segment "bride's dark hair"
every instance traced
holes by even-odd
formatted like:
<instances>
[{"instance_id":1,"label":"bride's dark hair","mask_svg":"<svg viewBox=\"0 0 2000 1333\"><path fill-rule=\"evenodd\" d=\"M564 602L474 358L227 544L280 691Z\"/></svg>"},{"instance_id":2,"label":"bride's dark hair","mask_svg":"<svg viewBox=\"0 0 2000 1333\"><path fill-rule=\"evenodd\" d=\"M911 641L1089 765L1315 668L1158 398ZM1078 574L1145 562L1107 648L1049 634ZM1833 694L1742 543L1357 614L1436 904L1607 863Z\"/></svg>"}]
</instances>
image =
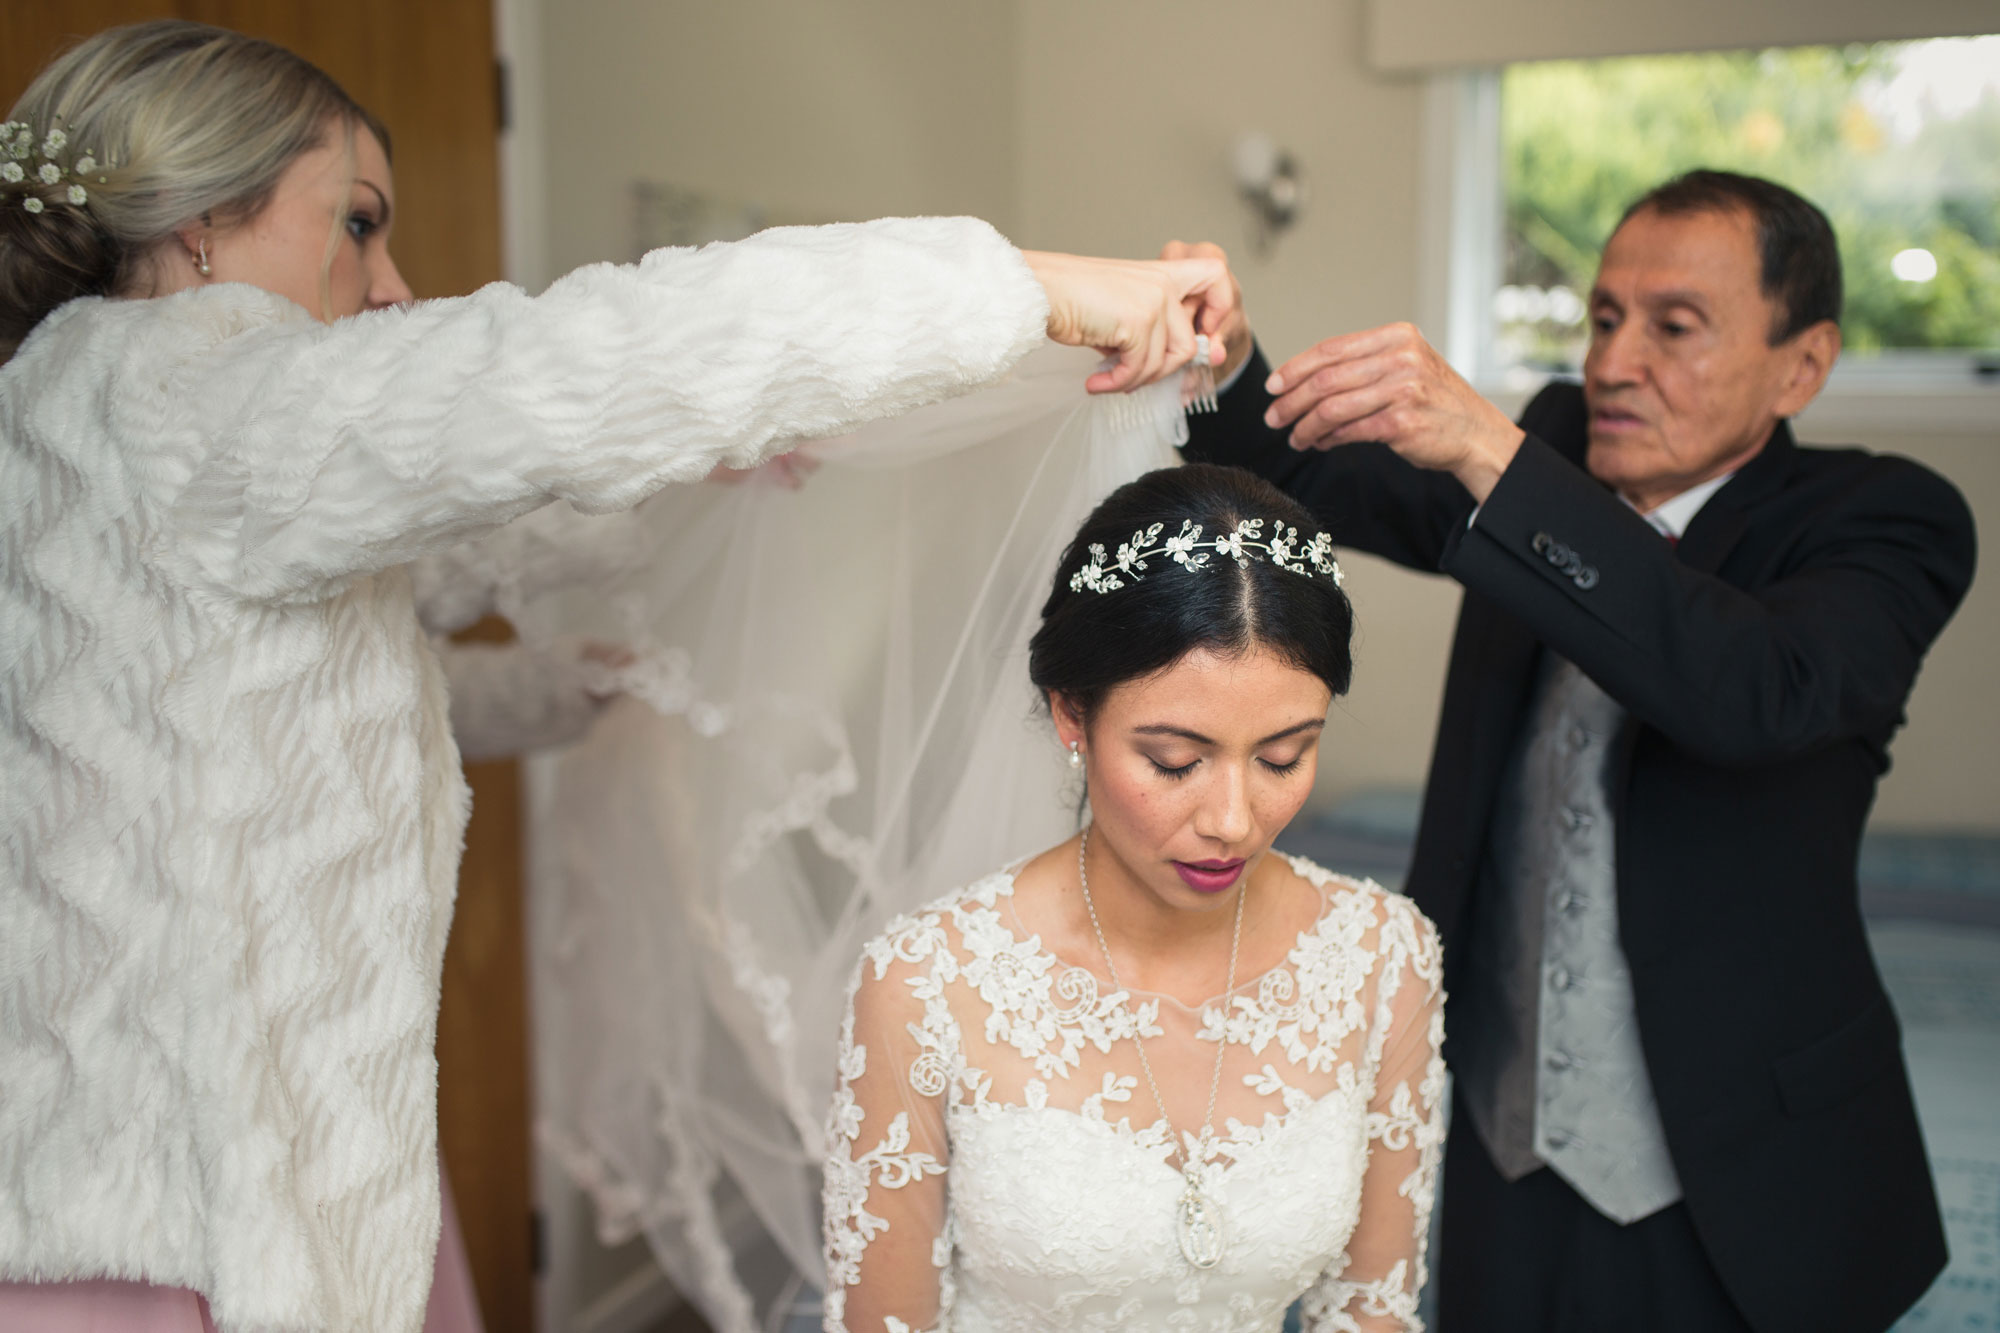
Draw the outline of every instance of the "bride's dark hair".
<instances>
[{"instance_id":1,"label":"bride's dark hair","mask_svg":"<svg viewBox=\"0 0 2000 1333\"><path fill-rule=\"evenodd\" d=\"M1161 541L1181 531L1185 520L1200 525L1205 541L1233 531L1241 520L1261 519L1267 537L1276 524L1298 528L1301 540L1310 540L1320 527L1306 510L1267 482L1239 469L1200 464L1156 470L1117 489L1088 516L1061 560L1030 649L1030 678L1040 692L1058 691L1089 717L1113 687L1163 670L1197 647L1238 654L1260 645L1324 681L1335 696L1343 695L1351 682L1352 606L1330 575L1302 576L1255 554L1243 565L1211 551L1207 567L1188 571L1156 549L1143 576L1111 592L1072 591L1070 578L1089 561L1093 543L1110 553L1156 523L1162 525Z\"/></svg>"}]
</instances>

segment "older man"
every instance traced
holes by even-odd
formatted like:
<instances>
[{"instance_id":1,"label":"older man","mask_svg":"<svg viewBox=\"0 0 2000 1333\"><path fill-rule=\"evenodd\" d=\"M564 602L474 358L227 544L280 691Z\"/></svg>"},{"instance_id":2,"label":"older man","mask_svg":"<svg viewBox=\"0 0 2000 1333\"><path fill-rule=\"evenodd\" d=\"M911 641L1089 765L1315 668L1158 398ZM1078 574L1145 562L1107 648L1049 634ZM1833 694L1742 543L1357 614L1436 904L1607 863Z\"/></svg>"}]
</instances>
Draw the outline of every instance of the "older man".
<instances>
[{"instance_id":1,"label":"older man","mask_svg":"<svg viewBox=\"0 0 2000 1333\"><path fill-rule=\"evenodd\" d=\"M1974 568L1973 520L1953 486L1909 460L1796 446L1787 423L1820 389L1839 351L1840 268L1831 227L1812 204L1769 182L1703 170L1665 184L1634 204L1608 243L1588 306L1593 329L1582 386L1550 386L1516 424L1470 389L1407 324L1328 339L1268 375L1243 324L1230 330L1232 359L1249 363L1218 415L1197 419L1189 456L1252 467L1310 506L1341 543L1458 579L1465 591L1409 887L1448 945L1450 1057L1458 1085L1447 1163L1439 1281L1445 1333L1884 1329L1925 1289L1945 1259L1942 1231L1890 1006L1873 967L1857 903L1857 843L1921 659L1964 595Z\"/></svg>"}]
</instances>

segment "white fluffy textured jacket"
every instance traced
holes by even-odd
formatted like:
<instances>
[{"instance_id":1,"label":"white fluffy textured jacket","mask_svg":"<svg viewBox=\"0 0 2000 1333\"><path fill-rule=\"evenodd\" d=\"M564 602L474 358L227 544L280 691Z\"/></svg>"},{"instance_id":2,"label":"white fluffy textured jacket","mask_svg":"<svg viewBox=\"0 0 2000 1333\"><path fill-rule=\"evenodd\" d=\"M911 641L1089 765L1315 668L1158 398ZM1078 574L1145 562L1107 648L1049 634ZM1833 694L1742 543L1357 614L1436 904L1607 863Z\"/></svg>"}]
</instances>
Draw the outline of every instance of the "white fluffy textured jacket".
<instances>
[{"instance_id":1,"label":"white fluffy textured jacket","mask_svg":"<svg viewBox=\"0 0 2000 1333\"><path fill-rule=\"evenodd\" d=\"M78 300L47 318L0 373L0 1280L127 1277L204 1292L222 1329L413 1331L420 1326L438 1227L433 1039L442 959L466 807L439 666L416 617L407 563L560 498L589 513L630 506L655 490L995 380L1042 338L1047 302L1017 252L982 222L923 219L770 232L749 241L577 271L534 299L506 285L321 326L292 304L247 286L218 286L152 301Z\"/></svg>"}]
</instances>

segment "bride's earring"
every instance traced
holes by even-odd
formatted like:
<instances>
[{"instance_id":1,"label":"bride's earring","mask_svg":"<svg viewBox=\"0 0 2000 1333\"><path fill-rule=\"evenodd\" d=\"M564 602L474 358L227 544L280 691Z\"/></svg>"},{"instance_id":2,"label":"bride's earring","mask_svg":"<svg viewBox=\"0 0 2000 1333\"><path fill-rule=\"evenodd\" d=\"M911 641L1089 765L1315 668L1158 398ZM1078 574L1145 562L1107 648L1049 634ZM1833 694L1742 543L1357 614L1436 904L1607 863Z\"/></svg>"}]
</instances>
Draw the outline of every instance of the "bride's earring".
<instances>
[{"instance_id":1,"label":"bride's earring","mask_svg":"<svg viewBox=\"0 0 2000 1333\"><path fill-rule=\"evenodd\" d=\"M1083 766L1083 758L1080 752L1080 742L1072 741L1069 746L1068 765L1073 770L1080 770Z\"/></svg>"},{"instance_id":2,"label":"bride's earring","mask_svg":"<svg viewBox=\"0 0 2000 1333\"><path fill-rule=\"evenodd\" d=\"M194 261L194 265L199 274L205 277L211 276L212 268L206 252L206 239L202 238L198 243L198 251Z\"/></svg>"}]
</instances>

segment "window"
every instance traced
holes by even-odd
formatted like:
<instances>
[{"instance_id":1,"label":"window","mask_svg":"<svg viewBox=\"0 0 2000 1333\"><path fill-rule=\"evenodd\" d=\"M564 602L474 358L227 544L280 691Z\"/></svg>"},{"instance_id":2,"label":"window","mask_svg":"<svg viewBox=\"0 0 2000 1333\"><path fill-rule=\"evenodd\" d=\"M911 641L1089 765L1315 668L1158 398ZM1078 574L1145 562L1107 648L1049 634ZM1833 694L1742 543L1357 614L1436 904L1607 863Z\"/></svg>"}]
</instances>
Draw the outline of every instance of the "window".
<instances>
[{"instance_id":1,"label":"window","mask_svg":"<svg viewBox=\"0 0 2000 1333\"><path fill-rule=\"evenodd\" d=\"M1454 340L1486 381L1525 382L1578 368L1586 339L1585 301L1599 252L1625 204L1651 186L1693 166L1713 166L1777 179L1825 208L1840 238L1846 286L1842 374L1850 385L1870 377L1947 379L1970 388L1976 375L2000 376L2000 36L1864 45L1516 64L1496 73L1467 75L1456 104L1460 175L1490 181L1494 199L1454 202L1453 311L1483 326ZM1467 219L1503 219L1498 240L1463 235ZM1464 171L1469 153L1497 155L1499 169Z\"/></svg>"}]
</instances>

